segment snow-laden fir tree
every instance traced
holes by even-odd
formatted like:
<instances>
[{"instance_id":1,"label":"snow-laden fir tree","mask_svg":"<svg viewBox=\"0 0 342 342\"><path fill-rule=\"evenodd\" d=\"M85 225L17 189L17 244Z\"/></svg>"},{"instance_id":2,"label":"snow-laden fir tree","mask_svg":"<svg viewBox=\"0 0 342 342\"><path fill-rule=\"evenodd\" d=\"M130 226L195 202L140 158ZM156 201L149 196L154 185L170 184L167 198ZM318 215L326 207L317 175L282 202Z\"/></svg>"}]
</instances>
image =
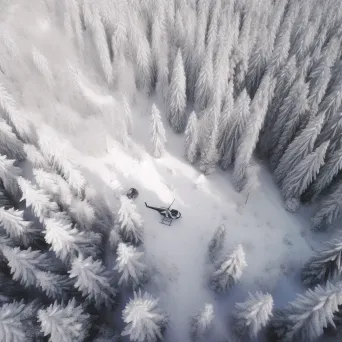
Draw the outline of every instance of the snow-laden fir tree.
<instances>
[{"instance_id":1,"label":"snow-laden fir tree","mask_svg":"<svg viewBox=\"0 0 342 342\"><path fill-rule=\"evenodd\" d=\"M272 317L273 301L272 297L269 293L264 294L260 292L256 292L255 296L249 293L249 298L244 302L235 304L235 309L233 322L234 324L233 329L236 333L244 338L244 341L255 338L258 334L262 328L264 328Z\"/></svg>"},{"instance_id":2,"label":"snow-laden fir tree","mask_svg":"<svg viewBox=\"0 0 342 342\"><path fill-rule=\"evenodd\" d=\"M309 122L307 126L291 143L287 148L285 152L282 156L277 167L274 172L275 178L279 185L289 172L301 161L309 154L313 151L317 137L321 130L324 122L324 115L320 115L315 117Z\"/></svg>"},{"instance_id":3,"label":"snow-laden fir tree","mask_svg":"<svg viewBox=\"0 0 342 342\"><path fill-rule=\"evenodd\" d=\"M90 316L86 313L81 305L77 305L74 299L65 304L60 304L56 301L48 307L39 310L37 315L41 330L44 336L50 336L49 341L60 342L83 342L87 336L90 325Z\"/></svg>"},{"instance_id":4,"label":"snow-laden fir tree","mask_svg":"<svg viewBox=\"0 0 342 342\"><path fill-rule=\"evenodd\" d=\"M124 111L125 122L126 124L127 132L130 136L133 132L133 120L131 108L127 98L126 95L123 95L122 98L122 103Z\"/></svg>"},{"instance_id":5,"label":"snow-laden fir tree","mask_svg":"<svg viewBox=\"0 0 342 342\"><path fill-rule=\"evenodd\" d=\"M35 324L38 307L36 302L32 302L26 305L23 301L18 302L14 301L11 303L7 303L3 304L0 308L0 337L1 341L6 342L34 342L38 340L39 333Z\"/></svg>"},{"instance_id":6,"label":"snow-laden fir tree","mask_svg":"<svg viewBox=\"0 0 342 342\"><path fill-rule=\"evenodd\" d=\"M160 112L155 104L153 104L152 107L151 121L152 129L152 137L151 139L153 152L153 156L157 158L160 158L163 154L165 150L166 136L165 130L163 126L163 124L161 120Z\"/></svg>"},{"instance_id":7,"label":"snow-laden fir tree","mask_svg":"<svg viewBox=\"0 0 342 342\"><path fill-rule=\"evenodd\" d=\"M219 147L221 155L222 155L220 163L223 169L227 169L234 159L239 142L241 137L244 133L245 129L249 117L250 109L249 111L250 100L249 96L245 88L239 95L234 104L233 112L229 121L229 125L224 135L224 140L220 143Z\"/></svg>"},{"instance_id":8,"label":"snow-laden fir tree","mask_svg":"<svg viewBox=\"0 0 342 342\"><path fill-rule=\"evenodd\" d=\"M29 181L22 177L18 177L18 183L22 192L22 196L21 201L25 200L26 203L26 207L30 207L33 213L39 220L41 222L50 217L53 213L58 211L58 206L56 202L51 201L50 197L45 194L43 190L39 189Z\"/></svg>"},{"instance_id":9,"label":"snow-laden fir tree","mask_svg":"<svg viewBox=\"0 0 342 342\"><path fill-rule=\"evenodd\" d=\"M15 160L9 159L8 160L6 156L0 154L0 178L4 188L14 199L16 199L20 198L20 190L18 184L17 177L21 175L21 171L18 167L14 165Z\"/></svg>"},{"instance_id":10,"label":"snow-laden fir tree","mask_svg":"<svg viewBox=\"0 0 342 342\"><path fill-rule=\"evenodd\" d=\"M77 223L78 227L81 229L91 230L92 227L95 221L95 211L94 207L90 204L88 200L84 199L85 200L81 200L77 198L73 198L71 201L70 206L68 209L68 213L73 221Z\"/></svg>"},{"instance_id":11,"label":"snow-laden fir tree","mask_svg":"<svg viewBox=\"0 0 342 342\"><path fill-rule=\"evenodd\" d=\"M324 284L328 281L333 280L341 275L342 271L342 239L335 239L326 243L325 242L325 247L317 252L306 264L303 269L302 274L302 279L305 285L311 285Z\"/></svg>"},{"instance_id":12,"label":"snow-laden fir tree","mask_svg":"<svg viewBox=\"0 0 342 342\"><path fill-rule=\"evenodd\" d=\"M138 252L134 246L128 245L124 243L119 243L116 253L117 253L116 264L114 270L118 271L120 275L119 284L132 285L134 289L138 286L143 285L147 280L148 275L147 272L147 268L144 261L144 252Z\"/></svg>"},{"instance_id":13,"label":"snow-laden fir tree","mask_svg":"<svg viewBox=\"0 0 342 342\"><path fill-rule=\"evenodd\" d=\"M2 182L0 182L0 207L5 208L3 209L8 209L13 207L13 201L10 197L6 190L4 188Z\"/></svg>"},{"instance_id":14,"label":"snow-laden fir tree","mask_svg":"<svg viewBox=\"0 0 342 342\"><path fill-rule=\"evenodd\" d=\"M52 299L59 300L65 300L71 297L73 290L73 284L71 279L67 275L56 274L49 271L37 271L35 275L36 277L36 287L46 294L46 296Z\"/></svg>"},{"instance_id":15,"label":"snow-laden fir tree","mask_svg":"<svg viewBox=\"0 0 342 342\"><path fill-rule=\"evenodd\" d=\"M233 252L224 258L222 262L219 263L214 271L211 276L211 287L215 292L221 293L228 292L230 288L234 286L241 277L244 269L248 266L245 259L245 254L241 245L238 245Z\"/></svg>"},{"instance_id":16,"label":"snow-laden fir tree","mask_svg":"<svg viewBox=\"0 0 342 342\"><path fill-rule=\"evenodd\" d=\"M122 313L123 322L127 325L122 333L122 336L129 336L131 341L144 342L156 342L162 339L162 334L168 323L168 319L166 315L159 306L158 299L156 299L147 293L143 293L143 295L140 290L138 292L134 292L134 298L129 301Z\"/></svg>"},{"instance_id":17,"label":"snow-laden fir tree","mask_svg":"<svg viewBox=\"0 0 342 342\"><path fill-rule=\"evenodd\" d=\"M32 48L32 60L34 65L37 70L43 77L48 86L48 87L52 88L53 87L54 79L53 74L50 67L48 59L34 46Z\"/></svg>"},{"instance_id":18,"label":"snow-laden fir tree","mask_svg":"<svg viewBox=\"0 0 342 342\"><path fill-rule=\"evenodd\" d=\"M71 269L69 272L70 276L75 282L74 287L78 289L87 300L92 301L98 306L104 305L108 307L114 304L114 299L116 292L116 290L112 282L112 277L109 271L106 270L100 260L95 260L91 257L84 259L81 254L79 257L74 259L72 263Z\"/></svg>"},{"instance_id":19,"label":"snow-laden fir tree","mask_svg":"<svg viewBox=\"0 0 342 342\"><path fill-rule=\"evenodd\" d=\"M13 132L11 127L4 121L0 119L0 153L6 155L8 158L13 159L20 160L24 160L26 156L26 154L23 147L23 143L19 140Z\"/></svg>"},{"instance_id":20,"label":"snow-laden fir tree","mask_svg":"<svg viewBox=\"0 0 342 342\"><path fill-rule=\"evenodd\" d=\"M187 120L185 111L186 109L186 78L182 56L180 48L176 57L171 75L170 83L169 88L168 113L168 117L170 121L171 125L176 132L183 132L185 128Z\"/></svg>"},{"instance_id":21,"label":"snow-laden fir tree","mask_svg":"<svg viewBox=\"0 0 342 342\"><path fill-rule=\"evenodd\" d=\"M214 91L213 86L213 80L214 82L213 75L213 64L210 53L207 53L207 56L203 59L202 64L197 79L195 86L195 107L197 112L199 113L206 108L210 101L212 101L214 95L213 92Z\"/></svg>"},{"instance_id":22,"label":"snow-laden fir tree","mask_svg":"<svg viewBox=\"0 0 342 342\"><path fill-rule=\"evenodd\" d=\"M237 150L234 168L234 175L233 173L235 188L239 191L241 191L245 185L247 181L246 173L254 150L256 146L259 134L264 122L269 102L273 95L275 84L274 78L269 74L265 74L257 91L251 103L250 111L251 113L250 117L247 123L246 129L240 140Z\"/></svg>"},{"instance_id":23,"label":"snow-laden fir tree","mask_svg":"<svg viewBox=\"0 0 342 342\"><path fill-rule=\"evenodd\" d=\"M334 186L330 187L326 194L322 197L319 203L317 210L312 219L313 225L315 229L322 229L326 228L326 226L331 224L335 221L342 216L342 183L339 179L336 185L335 183Z\"/></svg>"},{"instance_id":24,"label":"snow-laden fir tree","mask_svg":"<svg viewBox=\"0 0 342 342\"><path fill-rule=\"evenodd\" d=\"M139 213L137 212L136 207L133 202L126 197L127 196L122 196L120 202L121 200L121 206L118 214L119 216L120 232L122 239L126 242L130 242L137 245L143 241L143 221Z\"/></svg>"},{"instance_id":25,"label":"snow-laden fir tree","mask_svg":"<svg viewBox=\"0 0 342 342\"><path fill-rule=\"evenodd\" d=\"M66 262L80 252L87 256L92 256L97 257L100 253L100 247L102 238L100 234L89 231L79 231L70 221L64 212L59 215L54 215L56 216L45 220L45 229L44 233L46 242L51 245L51 248L60 259Z\"/></svg>"},{"instance_id":26,"label":"snow-laden fir tree","mask_svg":"<svg viewBox=\"0 0 342 342\"><path fill-rule=\"evenodd\" d=\"M313 201L318 198L319 195L327 188L342 169L342 148L339 149L330 154L326 156L325 164L321 168L316 179L310 186L307 191L303 196L303 199Z\"/></svg>"},{"instance_id":27,"label":"snow-laden fir tree","mask_svg":"<svg viewBox=\"0 0 342 342\"><path fill-rule=\"evenodd\" d=\"M206 341L213 327L213 321L215 316L214 313L214 309L212 304L205 304L204 308L194 317L192 318L191 323L191 332L190 330L192 340L195 341Z\"/></svg>"},{"instance_id":28,"label":"snow-laden fir tree","mask_svg":"<svg viewBox=\"0 0 342 342\"><path fill-rule=\"evenodd\" d=\"M290 342L308 342L315 341L324 334L324 329L330 326L335 327L334 318L334 314L338 312L338 308L342 303L342 283L338 283L334 285L328 282L324 287L319 285L313 289L307 290L304 295L299 295L295 301L290 302L284 310L276 310L271 321L271 328L277 337L277 341Z\"/></svg>"},{"instance_id":29,"label":"snow-laden fir tree","mask_svg":"<svg viewBox=\"0 0 342 342\"><path fill-rule=\"evenodd\" d=\"M32 222L24 220L23 216L24 212L19 210L15 210L14 208L5 209L4 207L0 207L0 224L4 229L9 237L18 243L27 246L36 238L40 231Z\"/></svg>"},{"instance_id":30,"label":"snow-laden fir tree","mask_svg":"<svg viewBox=\"0 0 342 342\"><path fill-rule=\"evenodd\" d=\"M48 195L52 198L52 200L59 204L63 207L68 207L72 204L73 195L67 183L62 177L57 174L53 172L48 172L43 169L39 168L37 169L33 169L33 174L38 185L40 189L41 189Z\"/></svg>"},{"instance_id":31,"label":"snow-laden fir tree","mask_svg":"<svg viewBox=\"0 0 342 342\"><path fill-rule=\"evenodd\" d=\"M24 144L23 147L24 151L26 155L26 160L30 162L34 168L40 168L46 170L50 168L48 163L47 161L34 145L28 144Z\"/></svg>"},{"instance_id":32,"label":"snow-laden fir tree","mask_svg":"<svg viewBox=\"0 0 342 342\"><path fill-rule=\"evenodd\" d=\"M122 240L119 233L120 231L120 225L116 224L111 229L109 235L109 243L111 251L115 253L117 250L118 245L122 242Z\"/></svg>"},{"instance_id":33,"label":"snow-laden fir tree","mask_svg":"<svg viewBox=\"0 0 342 342\"><path fill-rule=\"evenodd\" d=\"M31 250L31 247L26 250L22 250L18 247L13 248L9 247L2 248L2 253L8 263L13 279L18 281L25 286L36 285L36 272L40 270L48 269L49 265L50 265L49 260L45 255L38 251Z\"/></svg>"},{"instance_id":34,"label":"snow-laden fir tree","mask_svg":"<svg viewBox=\"0 0 342 342\"><path fill-rule=\"evenodd\" d=\"M221 224L215 231L208 245L208 254L210 262L213 263L217 260L223 248L227 231L225 224Z\"/></svg>"},{"instance_id":35,"label":"snow-laden fir tree","mask_svg":"<svg viewBox=\"0 0 342 342\"><path fill-rule=\"evenodd\" d=\"M301 161L287 174L282 183L281 188L285 200L288 200L292 198L299 198L309 186L311 182L315 179L318 173L320 168L324 163L325 154L329 144L327 141L317 148L305 158Z\"/></svg>"},{"instance_id":36,"label":"snow-laden fir tree","mask_svg":"<svg viewBox=\"0 0 342 342\"><path fill-rule=\"evenodd\" d=\"M199 153L199 142L198 121L197 116L195 112L193 111L190 115L188 121L185 132L185 154L188 161L193 164L197 161Z\"/></svg>"}]
</instances>

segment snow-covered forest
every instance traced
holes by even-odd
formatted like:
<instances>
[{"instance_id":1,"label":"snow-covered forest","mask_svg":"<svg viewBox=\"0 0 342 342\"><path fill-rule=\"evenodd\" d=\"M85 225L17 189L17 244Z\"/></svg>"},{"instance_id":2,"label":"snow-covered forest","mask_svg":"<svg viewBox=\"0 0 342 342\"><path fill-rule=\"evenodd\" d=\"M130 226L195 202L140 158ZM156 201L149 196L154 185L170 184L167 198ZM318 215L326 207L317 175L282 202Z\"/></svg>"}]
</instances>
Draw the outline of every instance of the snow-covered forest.
<instances>
[{"instance_id":1,"label":"snow-covered forest","mask_svg":"<svg viewBox=\"0 0 342 342\"><path fill-rule=\"evenodd\" d=\"M287 342L340 341L342 337L342 236L340 230L342 211L342 7L338 0L0 0L0 342L50 341L55 342L110 341L165 342L213 342L280 341ZM173 207L182 211L182 217L168 226L160 224L160 215L145 207L144 202L166 207L174 200ZM139 189L136 201L125 196L131 186Z\"/></svg>"}]
</instances>

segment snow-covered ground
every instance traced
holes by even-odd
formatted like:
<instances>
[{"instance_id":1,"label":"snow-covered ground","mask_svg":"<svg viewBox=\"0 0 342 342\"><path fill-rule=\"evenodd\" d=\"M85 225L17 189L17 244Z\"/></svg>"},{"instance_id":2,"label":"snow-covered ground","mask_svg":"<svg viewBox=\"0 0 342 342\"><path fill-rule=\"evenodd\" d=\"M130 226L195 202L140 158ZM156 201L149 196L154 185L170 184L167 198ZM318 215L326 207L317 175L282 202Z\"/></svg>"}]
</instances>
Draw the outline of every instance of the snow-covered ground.
<instances>
[{"instance_id":1,"label":"snow-covered ground","mask_svg":"<svg viewBox=\"0 0 342 342\"><path fill-rule=\"evenodd\" d=\"M189 328L190 318L203 308L206 303L212 303L215 309L217 340L221 340L226 335L231 310L235 302L243 301L249 292L262 291L271 293L274 298L275 307L283 307L304 289L300 281L300 272L303 265L312 254L320 239L310 231L310 223L305 215L288 213L284 208L281 196L265 166L261 165L260 180L260 187L250 195L246 204L246 194L239 194L233 188L229 172L223 172L218 168L212 175L204 176L196 167L188 163L183 156L183 136L174 134L164 121L167 133L167 151L161 159L154 159L150 153L150 110L151 104L138 102L134 111L134 130L129 147L125 148L113 139L106 135L105 131L87 135L87 145L83 145L84 136L74 136L72 140L74 146L79 153L79 161L91 186L104 196L116 214L120 205L119 197L132 187L138 188L140 194L135 203L144 220L145 242L142 247L145 251L152 277L147 287L147 291L160 298L161 305L170 316L170 322L166 335L166 341L189 341ZM239 283L226 295L216 295L208 286L208 276L212 269L207 260L207 251L208 243L217 227L222 224L227 227L227 232L224 252L228 252L238 244L243 246L248 264ZM145 207L144 202L154 206L167 206L174 200L173 207L181 211L182 218L173 222L172 226L161 225L159 213ZM103 128L102 122L92 120L83 122L85 133L87 126ZM92 146L91 151L86 146Z\"/></svg>"}]
</instances>

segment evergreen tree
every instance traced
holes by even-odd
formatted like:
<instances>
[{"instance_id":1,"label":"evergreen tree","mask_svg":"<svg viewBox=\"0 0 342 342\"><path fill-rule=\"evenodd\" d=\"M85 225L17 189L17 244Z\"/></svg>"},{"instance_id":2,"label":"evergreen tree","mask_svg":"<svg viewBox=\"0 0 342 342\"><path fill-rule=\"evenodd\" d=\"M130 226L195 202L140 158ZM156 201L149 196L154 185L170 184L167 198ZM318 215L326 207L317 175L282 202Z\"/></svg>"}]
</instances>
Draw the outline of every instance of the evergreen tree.
<instances>
[{"instance_id":1,"label":"evergreen tree","mask_svg":"<svg viewBox=\"0 0 342 342\"><path fill-rule=\"evenodd\" d=\"M307 106L308 84L304 82L304 78L299 78L294 84L279 110L278 118L276 121L272 131L274 138L277 142L271 151L270 156L270 165L273 170L276 168L288 145L292 140L303 119L305 112L306 114Z\"/></svg>"},{"instance_id":2,"label":"evergreen tree","mask_svg":"<svg viewBox=\"0 0 342 342\"><path fill-rule=\"evenodd\" d=\"M205 109L212 100L213 96L214 87L213 80L214 82L213 76L214 78L213 71L213 64L210 53L207 53L207 56L203 59L203 63L200 69L197 80L195 86L195 108L198 113Z\"/></svg>"},{"instance_id":3,"label":"evergreen tree","mask_svg":"<svg viewBox=\"0 0 342 342\"><path fill-rule=\"evenodd\" d=\"M100 16L97 12L93 12L93 19L91 27L93 37L93 41L95 45L99 58L104 76L109 85L112 81L113 76L112 67L106 33L105 28L101 20Z\"/></svg>"},{"instance_id":4,"label":"evergreen tree","mask_svg":"<svg viewBox=\"0 0 342 342\"><path fill-rule=\"evenodd\" d=\"M314 341L323 335L324 329L329 326L336 327L333 319L335 314L338 310L338 306L342 304L342 284L338 283L334 285L328 282L326 286L322 287L319 285L313 289L307 290L304 295L299 295L295 301L289 303L286 309L275 312L271 324L272 329L275 333L279 341L289 342L306 341Z\"/></svg>"},{"instance_id":5,"label":"evergreen tree","mask_svg":"<svg viewBox=\"0 0 342 342\"><path fill-rule=\"evenodd\" d=\"M15 199L17 199L20 195L20 190L18 186L17 178L21 173L21 171L18 167L14 166L14 160L9 159L8 160L6 156L0 155L0 178L2 182L4 189Z\"/></svg>"},{"instance_id":6,"label":"evergreen tree","mask_svg":"<svg viewBox=\"0 0 342 342\"><path fill-rule=\"evenodd\" d=\"M161 120L160 113L158 109L154 103L152 106L151 125L152 123L152 140L151 138L153 149L153 156L157 158L160 158L163 154L165 149L166 137L165 128L164 130L163 124Z\"/></svg>"},{"instance_id":7,"label":"evergreen tree","mask_svg":"<svg viewBox=\"0 0 342 342\"><path fill-rule=\"evenodd\" d=\"M39 229L34 226L31 222L24 220L23 215L23 211L16 210L13 208L6 209L2 206L0 209L0 224L5 230L8 236L19 243L21 243L25 246L27 246L36 238L38 233L39 233Z\"/></svg>"},{"instance_id":8,"label":"evergreen tree","mask_svg":"<svg viewBox=\"0 0 342 342\"><path fill-rule=\"evenodd\" d=\"M32 52L32 60L34 65L39 73L42 75L48 86L48 87L52 88L53 87L54 79L53 74L50 67L48 59L35 47L33 45Z\"/></svg>"},{"instance_id":9,"label":"evergreen tree","mask_svg":"<svg viewBox=\"0 0 342 342\"><path fill-rule=\"evenodd\" d=\"M110 229L109 241L110 247L112 252L116 252L118 246L122 241L119 233L120 229L120 226L118 225L114 225L114 227Z\"/></svg>"},{"instance_id":10,"label":"evergreen tree","mask_svg":"<svg viewBox=\"0 0 342 342\"><path fill-rule=\"evenodd\" d=\"M49 218L52 214L58 210L58 204L50 200L49 196L35 186L29 181L21 177L18 178L18 183L22 192L22 196L21 201L25 200L26 204L26 207L31 207L33 214L38 218L41 223L47 218Z\"/></svg>"},{"instance_id":11,"label":"evergreen tree","mask_svg":"<svg viewBox=\"0 0 342 342\"><path fill-rule=\"evenodd\" d=\"M85 200L80 200L77 198L75 198L71 200L70 207L68 208L68 212L73 221L76 222L80 229L84 229L91 230L92 227L95 221L95 211L94 207L90 204L88 200L84 199Z\"/></svg>"},{"instance_id":12,"label":"evergreen tree","mask_svg":"<svg viewBox=\"0 0 342 342\"><path fill-rule=\"evenodd\" d=\"M328 188L329 185L342 169L342 147L327 156L325 163L321 168L316 179L311 185L306 193L303 195L304 199L313 201L321 194L324 189Z\"/></svg>"},{"instance_id":13,"label":"evergreen tree","mask_svg":"<svg viewBox=\"0 0 342 342\"><path fill-rule=\"evenodd\" d=\"M12 207L13 205L12 200L7 192L4 188L2 182L0 182L0 207L5 208L3 209L8 209Z\"/></svg>"},{"instance_id":14,"label":"evergreen tree","mask_svg":"<svg viewBox=\"0 0 342 342\"><path fill-rule=\"evenodd\" d=\"M126 285L128 284L133 285L134 288L141 285L147 281L147 270L143 260L144 252L138 252L135 247L128 245L124 243L119 243L117 250L116 264L113 270L117 270L121 276L119 280L119 284L123 283Z\"/></svg>"},{"instance_id":15,"label":"evergreen tree","mask_svg":"<svg viewBox=\"0 0 342 342\"><path fill-rule=\"evenodd\" d=\"M77 306L74 298L66 304L60 304L56 301L48 307L44 309L40 309L38 312L38 320L40 324L41 330L45 336L50 336L50 341L59 342L79 342L84 341L88 334L90 323L90 318L89 314L85 313L84 309L81 305Z\"/></svg>"},{"instance_id":16,"label":"evergreen tree","mask_svg":"<svg viewBox=\"0 0 342 342\"><path fill-rule=\"evenodd\" d=\"M324 248L318 251L308 262L304 267L302 274L302 279L305 285L313 285L324 284L328 281L334 280L336 278L342 273L342 267L341 263L342 259L342 239L335 239L326 243Z\"/></svg>"},{"instance_id":17,"label":"evergreen tree","mask_svg":"<svg viewBox=\"0 0 342 342\"><path fill-rule=\"evenodd\" d=\"M196 113L194 111L190 114L189 119L186 127L185 134L185 154L187 159L191 164L195 163L198 157L199 153L199 142L198 121Z\"/></svg>"},{"instance_id":18,"label":"evergreen tree","mask_svg":"<svg viewBox=\"0 0 342 342\"><path fill-rule=\"evenodd\" d=\"M307 126L292 142L288 147L285 152L282 156L277 167L274 172L275 177L277 181L280 185L282 181L291 170L301 161L309 154L313 151L317 137L321 130L324 122L324 115L320 115L315 117L309 122Z\"/></svg>"},{"instance_id":19,"label":"evergreen tree","mask_svg":"<svg viewBox=\"0 0 342 342\"><path fill-rule=\"evenodd\" d=\"M199 312L196 316L192 318L191 325L191 337L193 341L206 341L213 327L214 313L213 305L209 304L205 304L204 309Z\"/></svg>"},{"instance_id":20,"label":"evergreen tree","mask_svg":"<svg viewBox=\"0 0 342 342\"><path fill-rule=\"evenodd\" d=\"M226 292L235 285L237 281L241 278L243 270L248 266L245 260L245 254L241 245L238 245L231 254L226 257L216 268L211 277L211 285L212 289L219 293Z\"/></svg>"},{"instance_id":21,"label":"evergreen tree","mask_svg":"<svg viewBox=\"0 0 342 342\"><path fill-rule=\"evenodd\" d=\"M78 253L82 253L87 256L92 256L96 257L100 252L99 247L101 243L101 235L93 232L81 232L76 228L72 224L67 216L55 215L55 217L45 220L45 241L50 244L51 248L60 259L64 261L67 261Z\"/></svg>"},{"instance_id":22,"label":"evergreen tree","mask_svg":"<svg viewBox=\"0 0 342 342\"><path fill-rule=\"evenodd\" d=\"M118 215L119 215L120 233L125 243L126 242L130 242L136 244L140 244L143 240L143 221L140 215L136 210L136 207L131 200L126 197L122 196L121 199L121 206Z\"/></svg>"},{"instance_id":23,"label":"evergreen tree","mask_svg":"<svg viewBox=\"0 0 342 342\"><path fill-rule=\"evenodd\" d=\"M247 123L246 132L242 135L237 151L234 169L234 183L237 190L241 191L245 185L247 180L246 177L246 173L254 150L258 139L259 134L264 122L269 102L273 95L275 84L273 77L269 74L265 74L251 104L250 110L251 114Z\"/></svg>"},{"instance_id":24,"label":"evergreen tree","mask_svg":"<svg viewBox=\"0 0 342 342\"><path fill-rule=\"evenodd\" d=\"M170 121L173 128L176 132L183 132L185 128L186 122L185 109L186 111L186 79L182 57L181 51L179 48L176 58L174 62L174 66L172 71L170 84L169 89L169 95L168 108L169 112L168 116Z\"/></svg>"},{"instance_id":25,"label":"evergreen tree","mask_svg":"<svg viewBox=\"0 0 342 342\"><path fill-rule=\"evenodd\" d=\"M30 162L34 168L40 168L48 171L49 167L48 163L34 145L28 144L24 144L23 147L24 151L26 155L26 160Z\"/></svg>"},{"instance_id":26,"label":"evergreen tree","mask_svg":"<svg viewBox=\"0 0 342 342\"><path fill-rule=\"evenodd\" d=\"M136 81L138 89L142 90L144 93L149 94L151 89L152 75L152 58L151 51L149 43L145 34L138 32L139 37L136 43L136 54L135 59L137 71L136 74Z\"/></svg>"},{"instance_id":27,"label":"evergreen tree","mask_svg":"<svg viewBox=\"0 0 342 342\"><path fill-rule=\"evenodd\" d=\"M213 263L216 261L219 255L223 248L227 231L226 225L222 224L215 230L215 231L209 243L208 248L208 253L210 262Z\"/></svg>"},{"instance_id":28,"label":"evergreen tree","mask_svg":"<svg viewBox=\"0 0 342 342\"><path fill-rule=\"evenodd\" d=\"M125 95L123 95L122 100L123 107L124 111L126 125L127 129L127 132L130 136L133 132L133 120L131 108L127 98Z\"/></svg>"},{"instance_id":29,"label":"evergreen tree","mask_svg":"<svg viewBox=\"0 0 342 342\"><path fill-rule=\"evenodd\" d=\"M23 144L16 136L13 132L11 127L4 121L0 119L0 153L5 155L9 158L19 160L24 160L26 156L23 148Z\"/></svg>"},{"instance_id":30,"label":"evergreen tree","mask_svg":"<svg viewBox=\"0 0 342 342\"><path fill-rule=\"evenodd\" d=\"M329 144L329 141L319 146L315 151L311 153L305 158L296 165L285 177L281 186L281 189L284 196L285 200L292 198L299 198L304 192L312 181L315 179L318 172L324 161L325 154Z\"/></svg>"},{"instance_id":31,"label":"evergreen tree","mask_svg":"<svg viewBox=\"0 0 342 342\"><path fill-rule=\"evenodd\" d=\"M233 113L229 122L229 126L227 132L225 132L224 141L219 146L222 156L221 162L220 162L223 169L227 169L232 162L235 157L238 145L241 138L245 130L249 115L250 112L249 107L250 103L250 99L247 93L246 89L244 89L235 101Z\"/></svg>"},{"instance_id":32,"label":"evergreen tree","mask_svg":"<svg viewBox=\"0 0 342 342\"><path fill-rule=\"evenodd\" d=\"M38 340L38 335L35 324L35 317L37 310L37 302L32 302L26 305L23 300L19 302L13 301L15 302L3 304L0 308L0 337L1 341L8 342L34 342Z\"/></svg>"},{"instance_id":33,"label":"evergreen tree","mask_svg":"<svg viewBox=\"0 0 342 342\"><path fill-rule=\"evenodd\" d=\"M322 198L319 203L318 208L312 219L313 224L314 228L319 229L326 228L327 225L331 224L336 220L341 217L342 213L342 201L341 203L342 195L342 182L338 181L336 185L331 188Z\"/></svg>"},{"instance_id":34,"label":"evergreen tree","mask_svg":"<svg viewBox=\"0 0 342 342\"><path fill-rule=\"evenodd\" d=\"M74 259L72 263L71 269L69 272L70 278L75 279L75 288L78 289L87 300L92 301L98 306L104 305L110 307L114 302L114 298L116 291L112 283L112 279L110 274L99 260L93 260L92 256L85 259L80 255L79 257Z\"/></svg>"},{"instance_id":35,"label":"evergreen tree","mask_svg":"<svg viewBox=\"0 0 342 342\"><path fill-rule=\"evenodd\" d=\"M47 270L52 263L45 254L43 254L38 251L33 251L30 247L26 250L21 250L17 247L13 248L9 247L6 247L1 250L4 256L8 263L13 279L20 282L23 286L35 286L36 282L36 275L37 271L42 270Z\"/></svg>"},{"instance_id":36,"label":"evergreen tree","mask_svg":"<svg viewBox=\"0 0 342 342\"><path fill-rule=\"evenodd\" d=\"M269 293L265 294L258 292L254 295L249 292L249 298L244 302L235 304L234 321L234 325L233 330L239 335L244 337L244 339L251 339L255 338L262 328L266 326L272 315L273 303L273 298Z\"/></svg>"},{"instance_id":37,"label":"evergreen tree","mask_svg":"<svg viewBox=\"0 0 342 342\"><path fill-rule=\"evenodd\" d=\"M122 334L123 337L128 335L131 341L148 342L156 342L162 339L162 334L167 325L168 319L165 313L158 307L158 299L156 299L147 293L141 294L140 289L138 293L134 292L134 298L129 301L122 313L123 321L127 324Z\"/></svg>"}]
</instances>

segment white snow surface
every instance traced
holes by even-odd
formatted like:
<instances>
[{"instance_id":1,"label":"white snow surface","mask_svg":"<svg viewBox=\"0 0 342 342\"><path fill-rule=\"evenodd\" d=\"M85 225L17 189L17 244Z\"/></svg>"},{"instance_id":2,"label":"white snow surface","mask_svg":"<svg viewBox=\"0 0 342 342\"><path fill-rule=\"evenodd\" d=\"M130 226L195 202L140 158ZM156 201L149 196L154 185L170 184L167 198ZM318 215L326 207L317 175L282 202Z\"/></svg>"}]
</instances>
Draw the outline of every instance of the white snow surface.
<instances>
[{"instance_id":1,"label":"white snow surface","mask_svg":"<svg viewBox=\"0 0 342 342\"><path fill-rule=\"evenodd\" d=\"M233 188L230 172L224 172L219 169L209 176L205 176L199 171L199 167L189 164L184 157L184 135L175 135L164 120L168 142L165 153L160 159L152 158L149 126L151 102L138 98L134 109L134 128L129 147L125 148L118 142L108 136L99 143L98 137L107 133L103 132L87 136L87 146L96 146L96 150L85 148L83 136L69 135L75 149L72 154L78 155L78 160L89 184L105 197L116 215L120 207L120 196L133 187L138 189L139 195L135 202L138 212L142 215L144 222L144 244L138 248L145 251L149 269L152 277L145 289L154 296L160 298L160 305L170 316L169 326L166 331L165 341L170 342L179 341L186 342L190 341L190 320L207 303L213 304L215 317L213 342L224 339L229 332L228 321L235 303L246 299L248 292L262 291L271 293L274 298L275 307L283 307L299 293L304 291L300 278L300 272L303 265L313 253L313 248L317 248L322 237L310 231L310 223L305 214L293 214L286 211L279 191L265 167L261 164L261 172L260 187L250 194L246 203L246 194L239 194ZM247 267L244 271L240 282L226 295L217 295L208 287L208 278L213 269L207 260L207 245L219 224L225 224L227 228L226 242L223 253L230 253L239 243L243 246L246 256ZM144 201L153 206L167 206L175 199L172 207L181 211L182 217L178 220L174 220L171 226L162 225L159 213L145 207ZM84 130L79 127L80 132L89 130L94 124L94 119L83 121ZM99 120L95 127L104 127Z\"/></svg>"}]
</instances>

